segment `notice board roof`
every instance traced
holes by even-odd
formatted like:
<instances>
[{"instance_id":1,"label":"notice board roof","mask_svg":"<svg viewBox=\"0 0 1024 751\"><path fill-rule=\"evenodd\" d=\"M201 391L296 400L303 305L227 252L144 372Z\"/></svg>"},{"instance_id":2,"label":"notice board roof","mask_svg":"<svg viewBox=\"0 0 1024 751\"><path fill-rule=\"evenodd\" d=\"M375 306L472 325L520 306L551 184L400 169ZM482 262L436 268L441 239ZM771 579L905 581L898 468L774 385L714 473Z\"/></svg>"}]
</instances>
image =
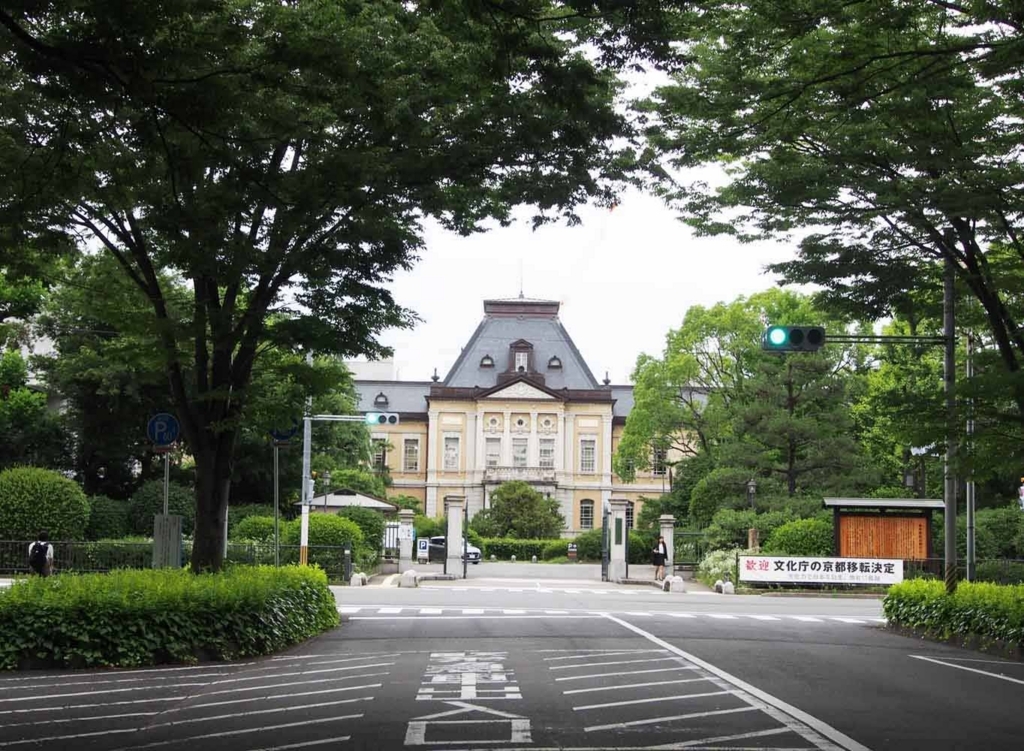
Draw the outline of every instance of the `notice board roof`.
<instances>
[{"instance_id":1,"label":"notice board roof","mask_svg":"<svg viewBox=\"0 0 1024 751\"><path fill-rule=\"evenodd\" d=\"M944 508L944 501L937 499L918 499L914 498L900 499L870 498L824 498L824 506L829 507L856 507L879 508L925 508L940 509Z\"/></svg>"}]
</instances>

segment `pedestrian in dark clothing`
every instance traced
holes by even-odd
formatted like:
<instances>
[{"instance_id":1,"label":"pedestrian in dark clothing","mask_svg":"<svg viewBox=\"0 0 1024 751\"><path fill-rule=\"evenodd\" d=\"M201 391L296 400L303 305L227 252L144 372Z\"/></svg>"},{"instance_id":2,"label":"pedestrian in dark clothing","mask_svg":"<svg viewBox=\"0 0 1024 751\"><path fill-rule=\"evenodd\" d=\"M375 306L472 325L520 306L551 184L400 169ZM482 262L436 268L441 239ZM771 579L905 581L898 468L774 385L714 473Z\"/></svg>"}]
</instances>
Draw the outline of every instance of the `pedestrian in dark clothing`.
<instances>
[{"instance_id":1,"label":"pedestrian in dark clothing","mask_svg":"<svg viewBox=\"0 0 1024 751\"><path fill-rule=\"evenodd\" d=\"M665 565L667 558L667 546L663 537L659 537L658 541L652 552L652 564L656 567L655 576L655 581L662 581L665 576Z\"/></svg>"},{"instance_id":2,"label":"pedestrian in dark clothing","mask_svg":"<svg viewBox=\"0 0 1024 751\"><path fill-rule=\"evenodd\" d=\"M29 546L28 561L29 559L29 567L32 573L46 577L53 573L54 552L53 545L48 542L48 533L45 529L39 532L36 541Z\"/></svg>"}]
</instances>

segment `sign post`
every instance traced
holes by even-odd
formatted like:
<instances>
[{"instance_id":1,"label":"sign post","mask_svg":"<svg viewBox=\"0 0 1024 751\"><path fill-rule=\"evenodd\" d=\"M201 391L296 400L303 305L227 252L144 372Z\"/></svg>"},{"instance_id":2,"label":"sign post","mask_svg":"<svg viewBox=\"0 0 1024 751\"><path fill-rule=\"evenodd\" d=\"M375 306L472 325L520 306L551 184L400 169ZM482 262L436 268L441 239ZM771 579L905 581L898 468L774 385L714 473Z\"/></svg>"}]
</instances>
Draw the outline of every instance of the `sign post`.
<instances>
[{"instance_id":1,"label":"sign post","mask_svg":"<svg viewBox=\"0 0 1024 751\"><path fill-rule=\"evenodd\" d=\"M169 513L169 471L170 453L180 433L180 425L176 417L168 413L160 413L150 418L147 425L147 436L153 445L154 451L162 453L164 458L163 513L154 517L154 531L153 568L181 566L181 518L178 514L172 517Z\"/></svg>"},{"instance_id":2,"label":"sign post","mask_svg":"<svg viewBox=\"0 0 1024 751\"><path fill-rule=\"evenodd\" d=\"M280 567L279 508L280 503L279 486L279 447L289 445L289 441L299 431L296 424L291 429L284 431L275 429L270 431L273 442L274 501L274 555L275 567Z\"/></svg>"}]
</instances>

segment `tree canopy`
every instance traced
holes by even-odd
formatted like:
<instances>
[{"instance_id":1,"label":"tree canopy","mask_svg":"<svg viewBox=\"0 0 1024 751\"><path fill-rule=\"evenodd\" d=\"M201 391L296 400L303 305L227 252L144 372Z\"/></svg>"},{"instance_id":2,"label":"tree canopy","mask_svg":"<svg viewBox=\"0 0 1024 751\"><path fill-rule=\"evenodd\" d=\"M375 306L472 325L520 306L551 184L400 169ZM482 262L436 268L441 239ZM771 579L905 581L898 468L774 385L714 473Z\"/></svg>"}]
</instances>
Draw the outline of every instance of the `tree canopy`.
<instances>
[{"instance_id":1,"label":"tree canopy","mask_svg":"<svg viewBox=\"0 0 1024 751\"><path fill-rule=\"evenodd\" d=\"M664 34L668 4L527 0L493 3L310 0L299 4L256 0L166 0L141 6L60 0L49 4L8 3L0 15L0 228L27 254L98 246L140 291L148 306L142 322L159 343L173 404L196 465L196 529L192 569L218 568L239 425L259 352L269 346L343 356L383 354L379 331L412 324L416 317L393 299L385 286L392 273L412 267L421 246L422 222L428 216L463 234L479 230L489 221L508 222L516 205L534 205L538 222L561 216L575 222L574 207L590 199L608 200L627 160L611 144L630 131L625 115L615 109L618 69L644 56L670 67L679 55ZM188 296L178 297L167 283L172 277L188 285Z\"/></svg>"}]
</instances>

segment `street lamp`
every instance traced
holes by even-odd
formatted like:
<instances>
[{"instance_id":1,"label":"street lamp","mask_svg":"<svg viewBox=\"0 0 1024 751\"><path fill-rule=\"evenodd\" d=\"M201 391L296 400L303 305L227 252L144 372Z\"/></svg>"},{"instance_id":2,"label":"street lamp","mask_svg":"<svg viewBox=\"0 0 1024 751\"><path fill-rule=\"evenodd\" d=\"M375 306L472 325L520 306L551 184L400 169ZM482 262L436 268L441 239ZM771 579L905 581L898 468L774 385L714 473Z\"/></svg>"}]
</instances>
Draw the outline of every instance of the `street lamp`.
<instances>
[{"instance_id":1,"label":"street lamp","mask_svg":"<svg viewBox=\"0 0 1024 751\"><path fill-rule=\"evenodd\" d=\"M329 470L326 470L323 474L323 480L325 485L324 504L324 509L326 513L327 507L327 503L328 497L330 493L331 487L330 483L331 479L331 474Z\"/></svg>"},{"instance_id":2,"label":"street lamp","mask_svg":"<svg viewBox=\"0 0 1024 751\"><path fill-rule=\"evenodd\" d=\"M746 483L747 495L751 510L755 510L755 504L754 500L757 486L755 480L752 478Z\"/></svg>"}]
</instances>

